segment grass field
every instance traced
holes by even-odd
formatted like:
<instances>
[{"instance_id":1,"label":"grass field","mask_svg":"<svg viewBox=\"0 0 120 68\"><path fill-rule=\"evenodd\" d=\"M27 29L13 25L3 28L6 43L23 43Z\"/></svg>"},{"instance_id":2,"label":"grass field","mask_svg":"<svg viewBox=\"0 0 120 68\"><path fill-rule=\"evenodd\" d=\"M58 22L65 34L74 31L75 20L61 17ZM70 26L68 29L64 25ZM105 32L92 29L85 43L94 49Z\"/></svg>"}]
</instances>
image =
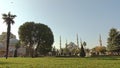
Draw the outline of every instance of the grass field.
<instances>
[{"instance_id":1,"label":"grass field","mask_svg":"<svg viewBox=\"0 0 120 68\"><path fill-rule=\"evenodd\" d=\"M120 68L120 57L116 56L118 57L96 57L92 58L94 57L88 58L66 58L60 57L62 58L58 57L57 58L55 57L48 57L32 58L10 58L6 59L4 58L0 58L0 68Z\"/></svg>"}]
</instances>

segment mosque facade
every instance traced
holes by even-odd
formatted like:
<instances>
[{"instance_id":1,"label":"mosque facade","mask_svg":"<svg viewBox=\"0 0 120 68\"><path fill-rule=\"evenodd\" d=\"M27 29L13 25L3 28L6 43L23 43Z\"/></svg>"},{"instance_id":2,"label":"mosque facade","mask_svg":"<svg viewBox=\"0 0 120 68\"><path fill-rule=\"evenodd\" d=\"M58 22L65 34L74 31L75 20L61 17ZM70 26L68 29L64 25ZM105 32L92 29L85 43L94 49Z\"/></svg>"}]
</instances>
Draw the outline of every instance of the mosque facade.
<instances>
[{"instance_id":1,"label":"mosque facade","mask_svg":"<svg viewBox=\"0 0 120 68\"><path fill-rule=\"evenodd\" d=\"M16 43L17 44L19 40L15 38L17 37L14 36L9 38L11 39L8 41L10 41L9 44L9 50L8 55L9 57L13 57L15 52L16 47ZM2 33L2 35L0 35L0 39L3 37L4 37L0 42L0 57L4 57L6 54L6 37L3 36L5 33ZM17 55L20 56L25 56L26 54L26 48L21 45L20 46L17 51Z\"/></svg>"}]
</instances>

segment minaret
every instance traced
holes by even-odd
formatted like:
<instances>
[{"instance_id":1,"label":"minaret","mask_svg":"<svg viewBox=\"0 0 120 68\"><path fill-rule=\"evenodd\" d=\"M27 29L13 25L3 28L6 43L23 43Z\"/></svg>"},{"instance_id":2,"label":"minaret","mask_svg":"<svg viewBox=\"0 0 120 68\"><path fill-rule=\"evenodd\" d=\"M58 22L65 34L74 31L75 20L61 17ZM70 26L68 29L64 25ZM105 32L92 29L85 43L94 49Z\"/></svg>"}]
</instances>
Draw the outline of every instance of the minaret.
<instances>
[{"instance_id":1,"label":"minaret","mask_svg":"<svg viewBox=\"0 0 120 68\"><path fill-rule=\"evenodd\" d=\"M64 45L67 45L67 41L66 39L66 44Z\"/></svg>"},{"instance_id":2,"label":"minaret","mask_svg":"<svg viewBox=\"0 0 120 68\"><path fill-rule=\"evenodd\" d=\"M77 39L77 45L79 48L79 43L78 34L76 35Z\"/></svg>"},{"instance_id":3,"label":"minaret","mask_svg":"<svg viewBox=\"0 0 120 68\"><path fill-rule=\"evenodd\" d=\"M67 39L65 44L66 46L66 50L67 48L67 44L68 46L67 41Z\"/></svg>"},{"instance_id":4,"label":"minaret","mask_svg":"<svg viewBox=\"0 0 120 68\"><path fill-rule=\"evenodd\" d=\"M102 45L101 34L100 36L99 34L99 43L101 47Z\"/></svg>"},{"instance_id":5,"label":"minaret","mask_svg":"<svg viewBox=\"0 0 120 68\"><path fill-rule=\"evenodd\" d=\"M61 35L60 37L60 51L61 49Z\"/></svg>"}]
</instances>

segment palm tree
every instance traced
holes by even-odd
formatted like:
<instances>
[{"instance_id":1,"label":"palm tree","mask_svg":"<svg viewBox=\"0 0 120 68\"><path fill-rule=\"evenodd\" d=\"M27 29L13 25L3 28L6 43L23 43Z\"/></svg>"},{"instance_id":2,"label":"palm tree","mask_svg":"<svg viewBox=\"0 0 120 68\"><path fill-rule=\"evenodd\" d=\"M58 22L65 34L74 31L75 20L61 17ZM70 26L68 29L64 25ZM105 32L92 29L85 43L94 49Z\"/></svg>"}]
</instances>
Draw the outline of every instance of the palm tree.
<instances>
[{"instance_id":1,"label":"palm tree","mask_svg":"<svg viewBox=\"0 0 120 68\"><path fill-rule=\"evenodd\" d=\"M11 24L14 24L15 23L13 19L17 16L15 15L10 14L10 12L7 13L9 14L2 14L2 18L7 25L7 34L6 47L6 60L8 56L9 46L9 40L10 36Z\"/></svg>"}]
</instances>

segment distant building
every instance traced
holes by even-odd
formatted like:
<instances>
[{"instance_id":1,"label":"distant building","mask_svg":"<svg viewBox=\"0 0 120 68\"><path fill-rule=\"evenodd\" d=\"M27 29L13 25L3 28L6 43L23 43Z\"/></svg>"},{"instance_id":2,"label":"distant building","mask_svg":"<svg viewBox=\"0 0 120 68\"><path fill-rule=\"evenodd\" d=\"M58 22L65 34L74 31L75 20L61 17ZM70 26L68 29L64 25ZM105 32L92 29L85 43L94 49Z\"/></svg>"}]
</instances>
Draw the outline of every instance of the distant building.
<instances>
[{"instance_id":1,"label":"distant building","mask_svg":"<svg viewBox=\"0 0 120 68\"><path fill-rule=\"evenodd\" d=\"M77 49L78 47L75 43L71 42L67 45L67 50L68 48L70 52L71 51L74 49Z\"/></svg>"},{"instance_id":2,"label":"distant building","mask_svg":"<svg viewBox=\"0 0 120 68\"><path fill-rule=\"evenodd\" d=\"M78 54L79 49L78 45L74 44L76 43L70 42L66 47L68 50L69 51L69 55L74 55Z\"/></svg>"},{"instance_id":3,"label":"distant building","mask_svg":"<svg viewBox=\"0 0 120 68\"><path fill-rule=\"evenodd\" d=\"M0 57L4 57L6 54L6 39L5 35L6 37L6 32L3 32L1 36L0 34L0 40L1 38L0 45ZM9 55L7 56L12 57L14 56L14 53L16 48L15 47L16 43L18 43L18 39L16 39L15 35L11 34L13 35L10 37L9 50L9 54L8 52ZM26 52L26 48L22 46L19 47L21 48L19 48L17 53L19 57L20 56L25 56Z\"/></svg>"}]
</instances>

